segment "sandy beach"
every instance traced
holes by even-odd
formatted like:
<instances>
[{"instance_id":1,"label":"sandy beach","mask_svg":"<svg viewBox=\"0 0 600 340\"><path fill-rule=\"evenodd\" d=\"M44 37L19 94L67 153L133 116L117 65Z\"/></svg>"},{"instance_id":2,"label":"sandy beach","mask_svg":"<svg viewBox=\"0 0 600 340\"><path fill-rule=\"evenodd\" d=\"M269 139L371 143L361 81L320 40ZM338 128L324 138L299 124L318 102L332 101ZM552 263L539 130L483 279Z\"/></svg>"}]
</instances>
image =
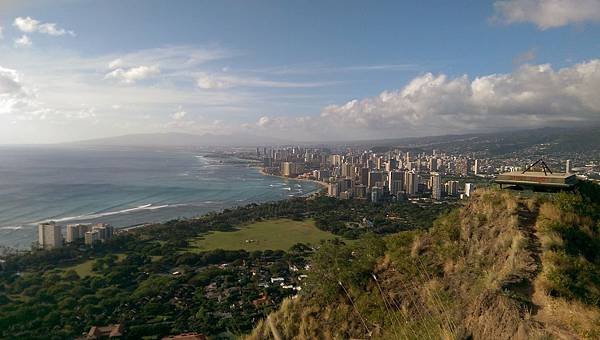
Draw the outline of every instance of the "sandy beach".
<instances>
[{"instance_id":1,"label":"sandy beach","mask_svg":"<svg viewBox=\"0 0 600 340\"><path fill-rule=\"evenodd\" d=\"M260 167L259 166L259 170L262 175L271 176L289 180L294 180L312 182L321 185L324 189L328 189L328 184L325 182L320 181L316 180L301 178L292 178L279 175L270 174L264 171L264 168Z\"/></svg>"}]
</instances>

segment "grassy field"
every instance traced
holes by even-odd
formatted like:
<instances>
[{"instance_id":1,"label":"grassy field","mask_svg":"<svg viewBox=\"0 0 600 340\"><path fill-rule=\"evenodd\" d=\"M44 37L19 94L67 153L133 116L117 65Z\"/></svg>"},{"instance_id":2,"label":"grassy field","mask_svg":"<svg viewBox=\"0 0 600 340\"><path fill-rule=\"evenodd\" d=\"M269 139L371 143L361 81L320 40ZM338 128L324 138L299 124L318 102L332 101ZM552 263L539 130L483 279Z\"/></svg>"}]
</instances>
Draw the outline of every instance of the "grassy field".
<instances>
[{"instance_id":1,"label":"grassy field","mask_svg":"<svg viewBox=\"0 0 600 340\"><path fill-rule=\"evenodd\" d=\"M63 271L73 270L82 278L88 276L92 276L97 274L92 271L92 269L93 265L96 260L92 259L69 267L63 268ZM119 254L121 253L117 254L116 253L117 258L117 262L122 260L127 256L124 254Z\"/></svg>"},{"instance_id":2,"label":"grassy field","mask_svg":"<svg viewBox=\"0 0 600 340\"><path fill-rule=\"evenodd\" d=\"M247 251L262 250L287 250L296 243L317 244L322 240L333 239L337 237L331 233L319 230L315 225L313 220L296 221L288 219L277 219L258 222L242 227L238 230L233 232L212 232L205 236L193 240L191 249L190 250L194 252L205 251L217 249L234 250L242 249Z\"/></svg>"}]
</instances>

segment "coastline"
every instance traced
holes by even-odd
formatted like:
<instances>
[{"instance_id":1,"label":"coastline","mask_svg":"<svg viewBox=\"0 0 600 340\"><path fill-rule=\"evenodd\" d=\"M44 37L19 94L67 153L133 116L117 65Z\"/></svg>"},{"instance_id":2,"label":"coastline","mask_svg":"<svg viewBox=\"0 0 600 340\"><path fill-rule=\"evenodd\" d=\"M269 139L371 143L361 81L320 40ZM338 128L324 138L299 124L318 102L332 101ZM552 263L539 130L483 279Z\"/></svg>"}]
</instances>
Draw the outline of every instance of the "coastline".
<instances>
[{"instance_id":1,"label":"coastline","mask_svg":"<svg viewBox=\"0 0 600 340\"><path fill-rule=\"evenodd\" d=\"M328 189L328 184L325 182L310 179L302 178L294 178L271 174L264 171L264 168L260 167L259 166L259 171L262 175L275 177L288 180L293 180L311 182L318 184L324 189Z\"/></svg>"},{"instance_id":2,"label":"coastline","mask_svg":"<svg viewBox=\"0 0 600 340\"><path fill-rule=\"evenodd\" d=\"M228 202L218 204L201 207L196 211L186 216L176 210L171 218L168 211L162 212L162 205L153 206L142 209L140 207L128 208L109 210L96 210L102 212L87 212L58 215L54 213L49 215L56 217L48 217L44 216L36 217L35 221L55 220L63 227L67 224L88 223L96 223L103 222L111 224L115 227L115 232L127 232L142 229L148 226L178 218L191 219L199 217L212 212L218 212L224 209L236 207L242 204L259 203L265 200L250 198L241 204L239 200ZM31 241L37 240L37 222L26 221L17 223L19 227L14 229L0 228L0 235L3 239L0 246L20 251L30 249ZM254 177L270 175L261 170L256 162L248 162L243 159L233 158L230 165L236 168L245 168L252 173ZM320 186L312 186L303 192L297 192L296 197L308 197L320 193L326 184L314 180L289 178L278 176L273 176L288 180L305 180L315 182ZM267 201L275 201L284 200L290 197L284 197L265 195ZM174 203L170 208L185 204ZM266 178L269 183L278 180ZM135 214L130 214L132 209L135 209ZM213 158L209 156L201 155L207 158ZM226 159L223 163L230 163ZM187 210L194 210L193 206ZM68 217L58 217L64 215ZM169 215L165 217L161 215Z\"/></svg>"},{"instance_id":3,"label":"coastline","mask_svg":"<svg viewBox=\"0 0 600 340\"><path fill-rule=\"evenodd\" d=\"M258 169L261 175L275 177L287 180L292 180L312 182L317 184L321 186L321 189L318 189L315 191L307 194L303 197L306 197L318 194L322 189L328 189L328 184L321 181L302 178L290 178L283 176L266 173L263 168L259 166L250 166ZM154 222L156 223L148 222L144 222L136 224L116 229L116 233L124 233L136 230L137 229L141 229L161 222Z\"/></svg>"}]
</instances>

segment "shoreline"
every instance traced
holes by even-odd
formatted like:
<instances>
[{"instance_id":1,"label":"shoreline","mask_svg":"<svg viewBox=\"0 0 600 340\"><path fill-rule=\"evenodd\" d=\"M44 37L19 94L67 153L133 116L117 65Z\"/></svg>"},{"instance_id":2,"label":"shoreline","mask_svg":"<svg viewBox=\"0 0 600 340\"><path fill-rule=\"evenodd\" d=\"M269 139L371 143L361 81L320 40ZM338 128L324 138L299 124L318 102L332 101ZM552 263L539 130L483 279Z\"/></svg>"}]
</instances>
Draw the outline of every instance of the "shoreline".
<instances>
[{"instance_id":1,"label":"shoreline","mask_svg":"<svg viewBox=\"0 0 600 340\"><path fill-rule=\"evenodd\" d=\"M313 182L319 185L315 190L296 197L309 197L320 193L323 188L327 188L327 184L323 182L308 179L290 178L266 173L259 164L253 162L249 162L244 166L241 162L237 164L231 164L234 166L238 166L256 168L261 175L277 177L287 180L306 181ZM125 224L118 226L115 225L115 233L125 233L144 228L155 224L159 224L166 221L151 221L139 220L132 224ZM18 245L12 244L6 244L0 245L0 247L4 247L16 251L29 251L29 245L24 245L19 243ZM220 208L222 209L211 210L201 214L191 217L187 217L184 219L192 219L197 218L212 212L218 212L225 208ZM89 223L85 220L82 220L76 223ZM284 200L287 198L282 198L280 199L275 199L274 201ZM32 228L35 229L36 225L32 223ZM251 201L246 203L259 203L257 202ZM232 205L231 208L238 206L239 205ZM33 240L35 242L35 236ZM239 159L245 161L244 159ZM67 223L61 225L66 225Z\"/></svg>"},{"instance_id":2,"label":"shoreline","mask_svg":"<svg viewBox=\"0 0 600 340\"><path fill-rule=\"evenodd\" d=\"M264 168L260 167L259 166L259 171L262 175L275 177L288 180L293 180L310 182L315 183L319 185L324 189L328 189L328 184L325 182L320 181L311 179L299 178L295 178L287 177L279 175L271 174L264 171Z\"/></svg>"}]
</instances>

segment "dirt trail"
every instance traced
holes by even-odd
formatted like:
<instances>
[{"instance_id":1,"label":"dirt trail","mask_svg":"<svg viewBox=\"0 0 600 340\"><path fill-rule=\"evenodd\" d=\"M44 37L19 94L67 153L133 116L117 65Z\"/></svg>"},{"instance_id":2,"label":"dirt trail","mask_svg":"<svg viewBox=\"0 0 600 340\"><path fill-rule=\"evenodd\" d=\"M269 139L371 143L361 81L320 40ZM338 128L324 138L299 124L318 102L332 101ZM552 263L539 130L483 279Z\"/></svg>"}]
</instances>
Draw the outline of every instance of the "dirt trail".
<instances>
[{"instance_id":1,"label":"dirt trail","mask_svg":"<svg viewBox=\"0 0 600 340\"><path fill-rule=\"evenodd\" d=\"M541 243L537 234L536 224L539 213L539 207L536 205L531 211L524 203L520 202L518 208L519 228L524 234L527 240L527 249L531 257L532 262L527 269L528 274L522 283L522 288L521 293L524 293L526 299L531 302L531 312L533 316L539 311L539 306L534 302L535 286L533 282L542 269L541 255L542 253Z\"/></svg>"}]
</instances>

